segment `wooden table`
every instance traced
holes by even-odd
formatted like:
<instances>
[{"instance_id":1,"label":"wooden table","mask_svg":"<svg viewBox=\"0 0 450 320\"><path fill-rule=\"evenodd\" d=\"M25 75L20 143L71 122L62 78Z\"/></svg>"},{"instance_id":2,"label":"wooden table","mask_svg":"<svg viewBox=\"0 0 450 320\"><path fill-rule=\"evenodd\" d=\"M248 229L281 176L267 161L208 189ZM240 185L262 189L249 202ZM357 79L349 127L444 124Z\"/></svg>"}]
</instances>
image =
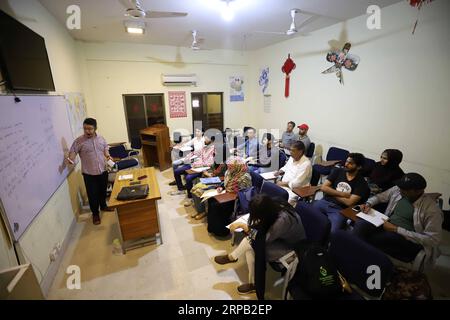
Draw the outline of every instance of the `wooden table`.
<instances>
[{"instance_id":1,"label":"wooden table","mask_svg":"<svg viewBox=\"0 0 450 320\"><path fill-rule=\"evenodd\" d=\"M214 198L220 203L225 203L231 201L235 201L236 197L237 199L237 195L236 193L232 193L226 192L227 193L220 194L215 196Z\"/></svg>"},{"instance_id":2,"label":"wooden table","mask_svg":"<svg viewBox=\"0 0 450 320\"><path fill-rule=\"evenodd\" d=\"M347 208L340 211L340 213L345 217L349 219L350 219L355 222L359 218L356 216L357 212L353 211L351 206Z\"/></svg>"},{"instance_id":3,"label":"wooden table","mask_svg":"<svg viewBox=\"0 0 450 320\"><path fill-rule=\"evenodd\" d=\"M116 208L120 229L124 251L145 245L156 241L157 244L161 244L162 240L160 232L158 212L157 200L161 199L161 195L155 174L155 169L151 167L149 168L143 168L128 170L122 170L117 173L116 178L109 202L109 207ZM140 181L140 184L149 184L149 194L145 199L121 201L116 198L122 187L129 186L132 181L139 181L137 178L145 175L148 176ZM120 175L133 174L133 180L118 181Z\"/></svg>"},{"instance_id":4,"label":"wooden table","mask_svg":"<svg viewBox=\"0 0 450 320\"><path fill-rule=\"evenodd\" d=\"M301 198L304 199L308 199L315 196L313 195L317 194L315 193L321 189L321 186L308 186L304 187L294 188L292 191L296 194Z\"/></svg>"}]
</instances>

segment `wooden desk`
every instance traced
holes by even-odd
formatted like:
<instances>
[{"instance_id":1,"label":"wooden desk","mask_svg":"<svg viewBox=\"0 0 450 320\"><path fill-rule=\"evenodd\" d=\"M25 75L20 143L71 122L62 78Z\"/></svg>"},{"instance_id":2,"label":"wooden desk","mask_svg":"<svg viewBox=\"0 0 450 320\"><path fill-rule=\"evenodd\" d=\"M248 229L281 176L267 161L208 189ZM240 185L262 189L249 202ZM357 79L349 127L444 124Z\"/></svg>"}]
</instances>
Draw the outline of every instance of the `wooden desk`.
<instances>
[{"instance_id":1,"label":"wooden desk","mask_svg":"<svg viewBox=\"0 0 450 320\"><path fill-rule=\"evenodd\" d=\"M304 199L306 199L315 195L315 193L321 189L321 186L308 186L304 187L294 188L295 189L291 190L301 198Z\"/></svg>"},{"instance_id":2,"label":"wooden desk","mask_svg":"<svg viewBox=\"0 0 450 320\"><path fill-rule=\"evenodd\" d=\"M348 208L341 210L340 213L345 217L352 220L353 221L357 221L355 220L360 219L356 216L357 212L353 211L351 207L348 207Z\"/></svg>"},{"instance_id":3,"label":"wooden desk","mask_svg":"<svg viewBox=\"0 0 450 320\"><path fill-rule=\"evenodd\" d=\"M219 203L225 203L231 201L235 201L236 197L237 199L237 194L235 193L231 193L225 192L227 193L220 194L214 197Z\"/></svg>"},{"instance_id":4,"label":"wooden desk","mask_svg":"<svg viewBox=\"0 0 450 320\"><path fill-rule=\"evenodd\" d=\"M159 224L157 200L161 199L161 195L155 174L155 170L152 166L151 168L143 168L128 170L124 170L117 173L116 178L109 202L109 206L116 209L120 228L124 251L140 246L156 241L158 245L162 243ZM133 174L133 181L138 181L137 178L146 174L147 178L140 180L141 184L149 184L149 194L145 199L122 201L115 199L123 186L130 186L130 181L118 181L120 175Z\"/></svg>"},{"instance_id":5,"label":"wooden desk","mask_svg":"<svg viewBox=\"0 0 450 320\"><path fill-rule=\"evenodd\" d=\"M161 171L168 169L172 166L170 146L169 130L168 127L162 124L156 124L152 126L145 129L140 130L140 134L141 140L144 163L146 167L157 165Z\"/></svg>"}]
</instances>

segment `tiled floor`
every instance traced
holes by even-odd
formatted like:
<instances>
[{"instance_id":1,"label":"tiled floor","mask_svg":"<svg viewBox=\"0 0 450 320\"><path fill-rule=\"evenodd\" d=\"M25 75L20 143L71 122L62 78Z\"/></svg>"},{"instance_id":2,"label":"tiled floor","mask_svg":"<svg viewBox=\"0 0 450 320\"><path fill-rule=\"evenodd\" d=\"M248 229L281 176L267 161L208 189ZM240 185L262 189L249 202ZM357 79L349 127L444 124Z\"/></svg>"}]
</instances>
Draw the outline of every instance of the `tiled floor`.
<instances>
[{"instance_id":1,"label":"tiled floor","mask_svg":"<svg viewBox=\"0 0 450 320\"><path fill-rule=\"evenodd\" d=\"M171 196L167 193L174 189L168 185L172 177L171 169L162 173L157 170L157 177L163 199L158 202L163 245L152 245L128 251L126 255L117 256L113 254L113 240L119 237L118 221L114 212L103 214L101 226L93 226L88 216L85 221L78 223L70 241L69 246L49 294L49 299L257 299L255 294L244 296L237 294L236 287L247 280L247 268L244 260L228 266L220 266L214 263L213 257L231 249L230 240L217 239L208 234L205 222L190 218L190 214L194 208L183 206L184 195ZM79 265L82 281L80 290L67 290L66 285L67 275L65 271L69 265ZM281 296L281 283L267 291L267 297L277 298ZM275 283L278 277L277 273L268 271L269 283Z\"/></svg>"},{"instance_id":2,"label":"tiled floor","mask_svg":"<svg viewBox=\"0 0 450 320\"><path fill-rule=\"evenodd\" d=\"M78 223L70 241L69 246L49 294L49 299L224 299L256 299L255 293L243 297L237 293L236 287L247 280L247 268L244 260L228 266L219 266L213 262L213 257L231 249L230 240L217 239L207 233L206 223L190 218L193 207L184 208L183 204L184 196L169 196L168 192L174 188L167 186L172 177L171 169L161 173L157 169L157 176L162 197L159 203L159 215L163 244L148 246L128 251L126 255L114 256L112 243L115 238L119 238L118 222L115 213L104 214L101 226L93 226L89 218ZM444 236L441 255L434 270L428 276L435 298L440 299L450 299L450 232L444 232ZM277 299L281 297L281 284L277 273L268 268L266 298ZM66 285L67 275L65 271L69 265L79 265L82 281L80 290L67 290Z\"/></svg>"}]
</instances>

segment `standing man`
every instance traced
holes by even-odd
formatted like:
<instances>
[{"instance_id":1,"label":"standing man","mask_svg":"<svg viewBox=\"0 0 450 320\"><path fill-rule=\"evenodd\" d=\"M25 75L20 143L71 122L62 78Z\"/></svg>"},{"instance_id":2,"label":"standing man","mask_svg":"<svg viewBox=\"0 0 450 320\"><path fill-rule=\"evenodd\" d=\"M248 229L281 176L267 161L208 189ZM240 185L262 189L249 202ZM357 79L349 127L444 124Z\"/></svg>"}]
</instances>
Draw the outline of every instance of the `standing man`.
<instances>
[{"instance_id":1,"label":"standing man","mask_svg":"<svg viewBox=\"0 0 450 320\"><path fill-rule=\"evenodd\" d=\"M285 150L283 151L287 154L286 155L290 156L290 148L292 144L296 141L298 141L298 135L294 133L295 124L296 123L292 121L288 121L287 128L285 132L283 132L280 144L279 143L279 148Z\"/></svg>"},{"instance_id":2,"label":"standing man","mask_svg":"<svg viewBox=\"0 0 450 320\"><path fill-rule=\"evenodd\" d=\"M93 224L97 225L101 223L99 209L103 211L114 211L106 205L106 194L108 178L108 173L106 170L106 162L111 158L109 154L107 143L104 138L96 133L97 127L97 121L92 118L86 118L83 123L84 134L76 139L71 146L67 161L73 165L77 154L80 156L83 176L90 206L93 216Z\"/></svg>"},{"instance_id":3,"label":"standing man","mask_svg":"<svg viewBox=\"0 0 450 320\"><path fill-rule=\"evenodd\" d=\"M299 133L298 140L302 142L305 146L305 153L307 152L311 143L310 139L307 134L309 129L309 126L306 124L302 124L298 126L299 130Z\"/></svg>"}]
</instances>

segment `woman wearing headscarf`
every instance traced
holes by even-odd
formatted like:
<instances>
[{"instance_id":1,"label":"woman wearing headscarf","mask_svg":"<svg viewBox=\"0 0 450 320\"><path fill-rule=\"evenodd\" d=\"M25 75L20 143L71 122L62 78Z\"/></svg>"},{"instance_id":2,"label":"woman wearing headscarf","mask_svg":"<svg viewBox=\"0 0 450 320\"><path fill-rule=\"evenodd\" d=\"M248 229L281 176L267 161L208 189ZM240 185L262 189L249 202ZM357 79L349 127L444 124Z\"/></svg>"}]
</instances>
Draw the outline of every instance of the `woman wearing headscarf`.
<instances>
[{"instance_id":1,"label":"woman wearing headscarf","mask_svg":"<svg viewBox=\"0 0 450 320\"><path fill-rule=\"evenodd\" d=\"M369 177L370 185L376 185L382 192L394 186L396 180L400 179L404 174L403 170L399 166L402 160L403 156L402 151L395 149L385 149L381 155L380 161L376 163Z\"/></svg>"},{"instance_id":2,"label":"woman wearing headscarf","mask_svg":"<svg viewBox=\"0 0 450 320\"><path fill-rule=\"evenodd\" d=\"M230 222L230 218L234 209L234 201L224 202L226 203L219 203L214 197L209 199L208 200L208 211L207 215L208 225L208 232L212 233L218 236L227 236L230 231L226 227ZM223 187L219 187L216 191L221 192L224 188L227 193L237 193L241 190L251 186L251 176L249 175L247 167L243 159L236 157L232 157L227 160L227 171L225 172L224 183Z\"/></svg>"}]
</instances>

